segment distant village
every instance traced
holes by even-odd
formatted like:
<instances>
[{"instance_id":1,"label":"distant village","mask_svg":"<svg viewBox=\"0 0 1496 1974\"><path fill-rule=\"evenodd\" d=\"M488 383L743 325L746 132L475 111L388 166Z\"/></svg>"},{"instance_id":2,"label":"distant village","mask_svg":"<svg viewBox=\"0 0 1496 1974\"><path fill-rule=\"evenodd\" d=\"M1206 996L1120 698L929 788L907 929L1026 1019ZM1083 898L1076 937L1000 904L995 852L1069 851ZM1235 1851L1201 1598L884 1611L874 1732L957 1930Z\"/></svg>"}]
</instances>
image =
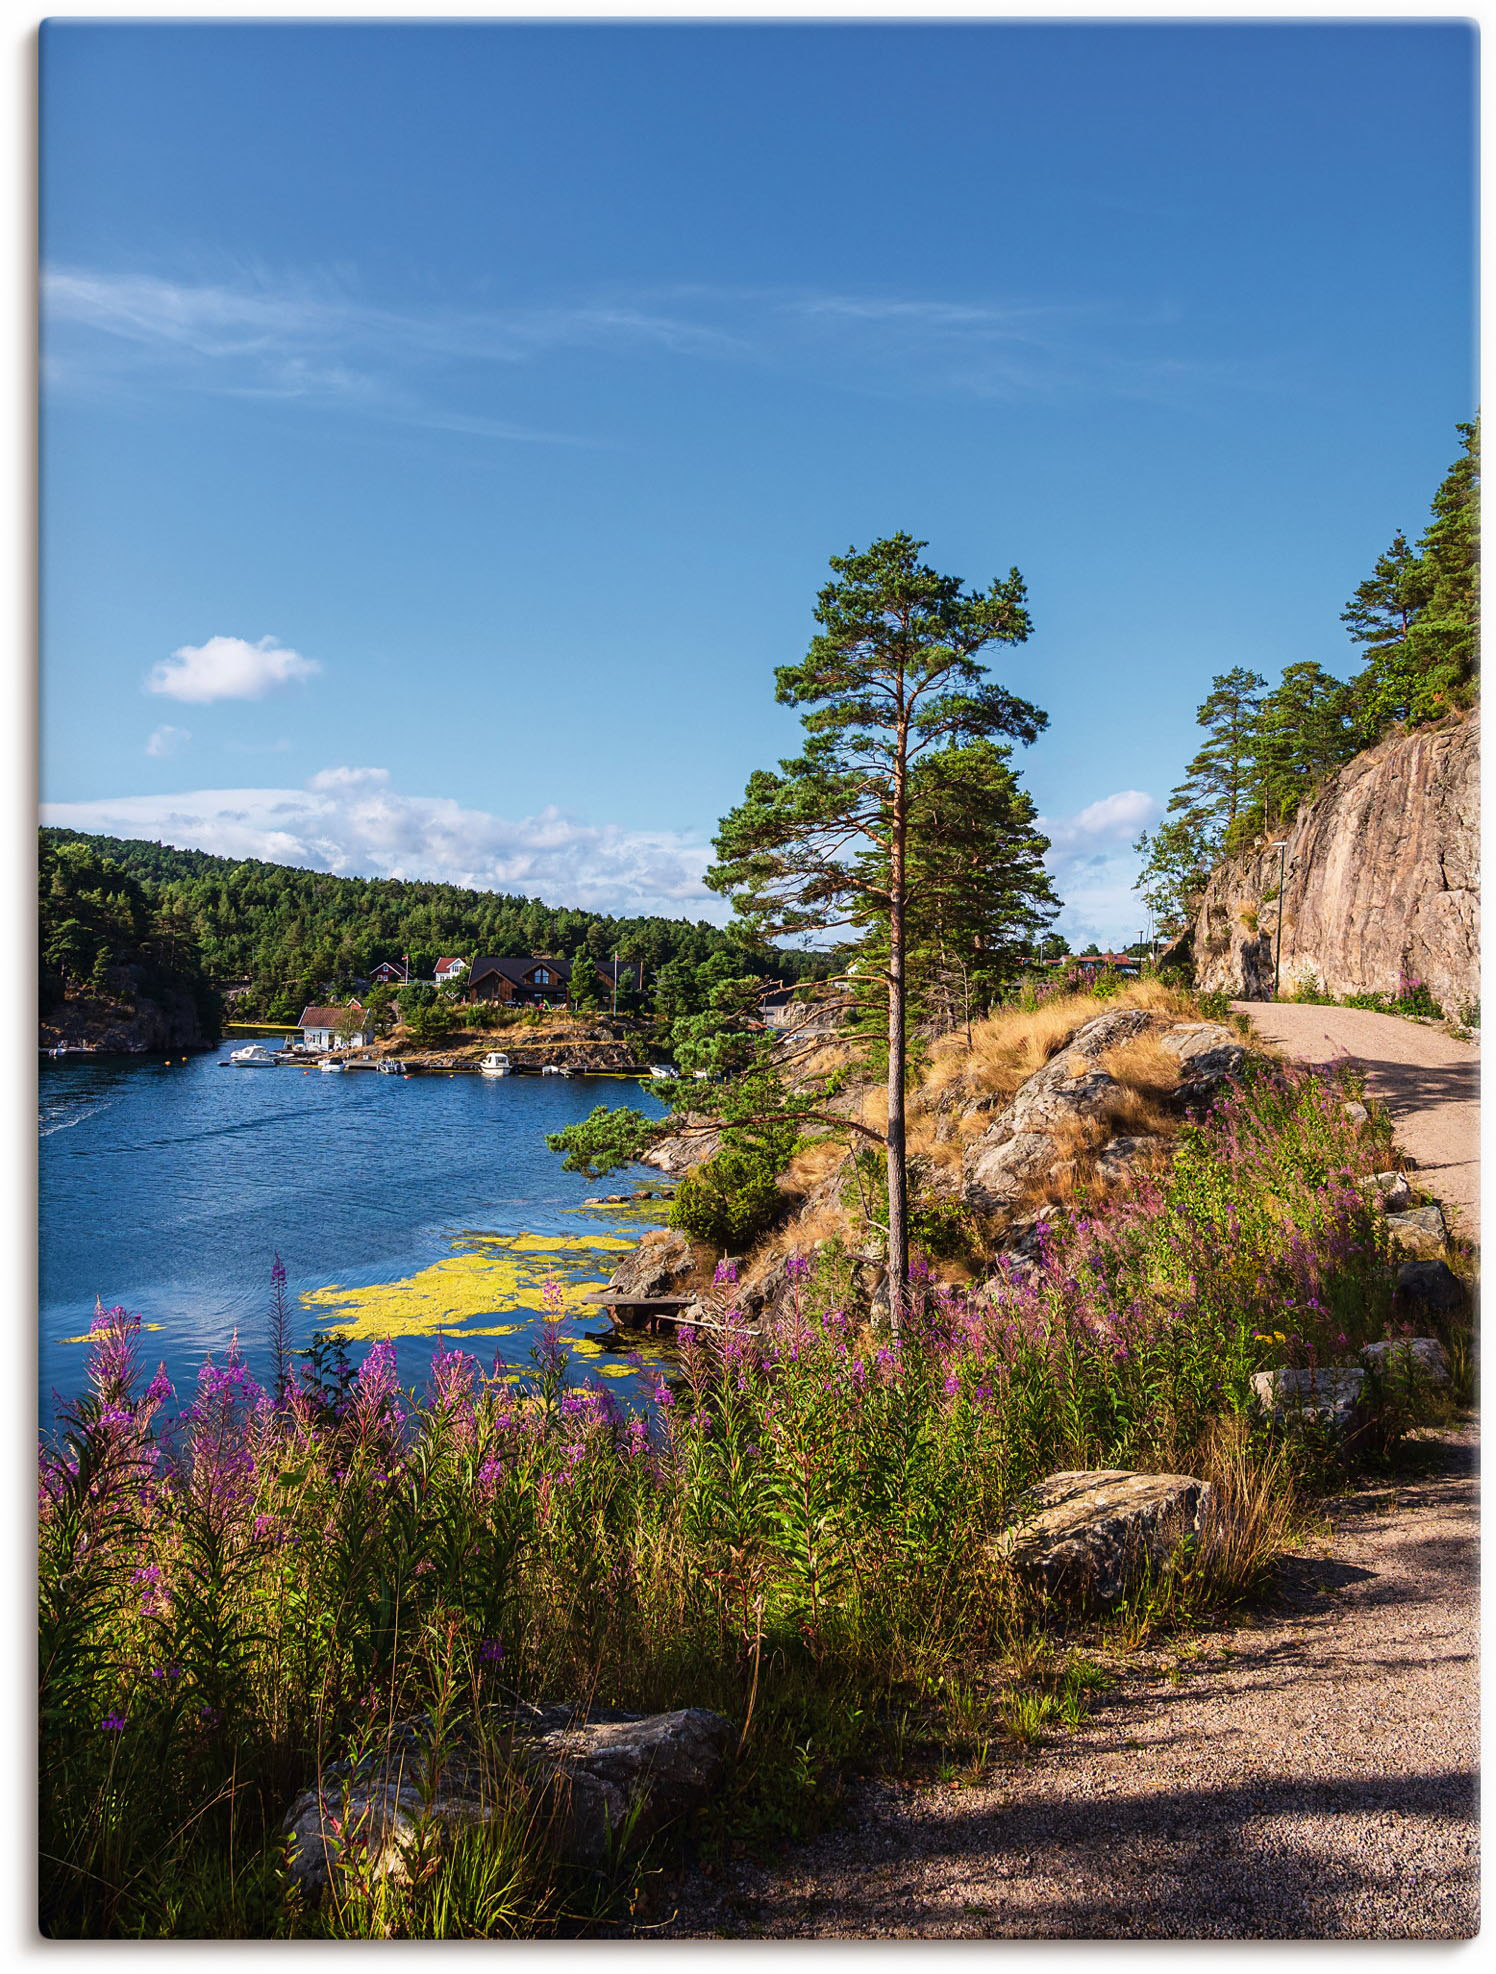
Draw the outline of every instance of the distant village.
<instances>
[{"instance_id":1,"label":"distant village","mask_svg":"<svg viewBox=\"0 0 1496 1974\"><path fill-rule=\"evenodd\" d=\"M450 999L517 1009L570 1010L577 987L576 968L585 963L547 955L438 957L430 976L418 976L408 954L376 965L361 989L425 986L446 990ZM375 1040L372 1016L368 1027L354 1027L347 1017L365 1012L365 1003L355 995L345 1004L305 1006L298 1023L303 1049L318 1051L367 1047ZM591 961L603 1009L617 1009L620 995L631 1000L645 992L646 970L639 961ZM1072 970L1089 977L1106 970L1134 977L1143 965L1137 953L1098 951L1094 947L1083 955L1060 954L1038 962L1045 970L1062 974ZM770 1027L783 1026L792 1003L795 989L781 980L766 981L760 997L761 1018ZM589 994L586 1005L597 1006Z\"/></svg>"}]
</instances>

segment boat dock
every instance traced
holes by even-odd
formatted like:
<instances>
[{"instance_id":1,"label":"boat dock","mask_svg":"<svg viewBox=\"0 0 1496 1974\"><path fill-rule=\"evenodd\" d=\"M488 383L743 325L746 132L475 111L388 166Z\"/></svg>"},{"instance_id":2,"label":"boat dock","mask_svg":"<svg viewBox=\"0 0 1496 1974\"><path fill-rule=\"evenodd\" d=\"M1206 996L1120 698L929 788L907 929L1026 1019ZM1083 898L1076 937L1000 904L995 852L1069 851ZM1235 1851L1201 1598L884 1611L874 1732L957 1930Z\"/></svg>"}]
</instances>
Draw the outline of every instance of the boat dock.
<instances>
[{"instance_id":1,"label":"boat dock","mask_svg":"<svg viewBox=\"0 0 1496 1974\"><path fill-rule=\"evenodd\" d=\"M607 1291L597 1291L582 1298L589 1304L600 1307L613 1315L616 1329L673 1337L683 1324L696 1330L719 1334L758 1334L757 1326L745 1324L731 1325L719 1319L725 1313L693 1296L660 1296L645 1298L623 1296Z\"/></svg>"}]
</instances>

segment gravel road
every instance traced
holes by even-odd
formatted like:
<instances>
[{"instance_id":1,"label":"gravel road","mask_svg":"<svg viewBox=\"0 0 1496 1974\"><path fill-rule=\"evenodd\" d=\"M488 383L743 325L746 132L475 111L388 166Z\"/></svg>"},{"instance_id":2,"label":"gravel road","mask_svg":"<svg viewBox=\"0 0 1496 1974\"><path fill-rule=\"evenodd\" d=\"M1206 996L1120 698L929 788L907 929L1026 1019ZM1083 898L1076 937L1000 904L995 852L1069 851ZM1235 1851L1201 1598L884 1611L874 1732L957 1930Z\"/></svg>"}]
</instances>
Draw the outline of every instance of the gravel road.
<instances>
[{"instance_id":1,"label":"gravel road","mask_svg":"<svg viewBox=\"0 0 1496 1974\"><path fill-rule=\"evenodd\" d=\"M1027 1755L1007 1754L978 1786L856 1785L851 1828L830 1832L772 1866L734 1864L683 1887L674 1937L1207 1938L1462 1939L1478 1931L1476 1443L1472 1428L1424 1441L1396 1482L1358 1488L1333 1509L1334 1540L1287 1562L1276 1602L1247 1625L1198 1638L1199 1655L1174 1665L1168 1653L1102 1697L1088 1723Z\"/></svg>"},{"instance_id":2,"label":"gravel road","mask_svg":"<svg viewBox=\"0 0 1496 1974\"><path fill-rule=\"evenodd\" d=\"M1473 1240L1478 1239L1479 1049L1431 1028L1393 1016L1362 1010L1302 1004L1236 1002L1232 1006L1249 1017L1260 1036L1299 1060L1314 1063L1349 1054L1364 1068L1368 1092L1385 1102L1393 1118L1397 1142L1417 1163L1419 1185L1444 1203L1457 1230Z\"/></svg>"}]
</instances>

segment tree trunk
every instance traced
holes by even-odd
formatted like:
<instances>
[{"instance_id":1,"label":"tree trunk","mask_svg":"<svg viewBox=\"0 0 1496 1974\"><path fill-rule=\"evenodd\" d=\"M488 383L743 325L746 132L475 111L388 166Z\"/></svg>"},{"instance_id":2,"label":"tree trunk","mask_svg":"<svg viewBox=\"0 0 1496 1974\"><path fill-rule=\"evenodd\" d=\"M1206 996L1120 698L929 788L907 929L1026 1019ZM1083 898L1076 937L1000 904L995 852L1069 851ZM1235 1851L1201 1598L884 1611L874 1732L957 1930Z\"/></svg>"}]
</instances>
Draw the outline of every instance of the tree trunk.
<instances>
[{"instance_id":1,"label":"tree trunk","mask_svg":"<svg viewBox=\"0 0 1496 1974\"><path fill-rule=\"evenodd\" d=\"M907 1294L909 1264L905 1134L905 864L907 813L905 736L901 731L894 773L890 863L887 1147L888 1243L888 1283L890 1326L895 1338L900 1335Z\"/></svg>"}]
</instances>

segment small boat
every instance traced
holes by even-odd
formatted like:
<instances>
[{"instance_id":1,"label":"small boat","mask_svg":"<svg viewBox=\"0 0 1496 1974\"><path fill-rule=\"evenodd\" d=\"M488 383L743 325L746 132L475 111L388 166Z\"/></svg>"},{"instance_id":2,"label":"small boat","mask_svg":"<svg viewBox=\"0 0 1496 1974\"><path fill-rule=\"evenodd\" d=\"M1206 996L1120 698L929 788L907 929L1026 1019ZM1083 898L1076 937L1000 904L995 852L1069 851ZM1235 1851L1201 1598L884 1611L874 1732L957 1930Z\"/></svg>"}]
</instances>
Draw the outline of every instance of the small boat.
<instances>
[{"instance_id":1,"label":"small boat","mask_svg":"<svg viewBox=\"0 0 1496 1974\"><path fill-rule=\"evenodd\" d=\"M68 1052L67 1045L61 1042L45 1051L50 1058L59 1059L65 1057Z\"/></svg>"},{"instance_id":2,"label":"small boat","mask_svg":"<svg viewBox=\"0 0 1496 1974\"><path fill-rule=\"evenodd\" d=\"M651 1077L658 1080L679 1080L679 1072L675 1067L668 1065L656 1065L651 1068Z\"/></svg>"},{"instance_id":3,"label":"small boat","mask_svg":"<svg viewBox=\"0 0 1496 1974\"><path fill-rule=\"evenodd\" d=\"M378 1065L379 1073L386 1075L405 1076L409 1075L409 1069L407 1064L401 1061L386 1058L381 1060Z\"/></svg>"},{"instance_id":4,"label":"small boat","mask_svg":"<svg viewBox=\"0 0 1496 1974\"><path fill-rule=\"evenodd\" d=\"M551 1075L569 1078L572 1073L570 1069L559 1065L543 1065L540 1072L543 1075Z\"/></svg>"},{"instance_id":5,"label":"small boat","mask_svg":"<svg viewBox=\"0 0 1496 1974\"><path fill-rule=\"evenodd\" d=\"M508 1055L497 1051L487 1053L478 1065L480 1074L492 1077L508 1076L513 1072Z\"/></svg>"},{"instance_id":6,"label":"small boat","mask_svg":"<svg viewBox=\"0 0 1496 1974\"><path fill-rule=\"evenodd\" d=\"M345 1073L345 1064L340 1060L331 1057L323 1059L318 1066L321 1073Z\"/></svg>"},{"instance_id":7,"label":"small boat","mask_svg":"<svg viewBox=\"0 0 1496 1974\"><path fill-rule=\"evenodd\" d=\"M232 1051L228 1059L232 1065L242 1067L275 1066L275 1056L261 1044L253 1043Z\"/></svg>"}]
</instances>

